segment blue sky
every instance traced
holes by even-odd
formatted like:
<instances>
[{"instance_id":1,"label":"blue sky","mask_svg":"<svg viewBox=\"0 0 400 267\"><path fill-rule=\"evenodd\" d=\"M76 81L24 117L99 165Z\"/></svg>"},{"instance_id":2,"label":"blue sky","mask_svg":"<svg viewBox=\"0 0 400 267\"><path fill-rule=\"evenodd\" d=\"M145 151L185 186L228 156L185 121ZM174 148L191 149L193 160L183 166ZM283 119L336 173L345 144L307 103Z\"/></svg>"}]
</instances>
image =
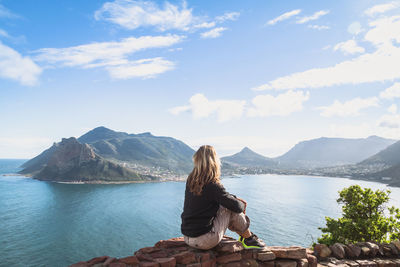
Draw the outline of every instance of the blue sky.
<instances>
[{"instance_id":1,"label":"blue sky","mask_svg":"<svg viewBox=\"0 0 400 267\"><path fill-rule=\"evenodd\" d=\"M0 158L30 158L64 137L78 136L95 127L102 125L115 130L136 133L149 131L156 135L172 136L195 148L203 144L213 144L221 155L231 154L246 146L266 156L278 156L300 141L324 136L358 138L376 135L400 140L400 114L398 110L398 101L400 97L400 1L343 0L339 1L90 1L19 1L1 0L0 6Z\"/></svg>"}]
</instances>

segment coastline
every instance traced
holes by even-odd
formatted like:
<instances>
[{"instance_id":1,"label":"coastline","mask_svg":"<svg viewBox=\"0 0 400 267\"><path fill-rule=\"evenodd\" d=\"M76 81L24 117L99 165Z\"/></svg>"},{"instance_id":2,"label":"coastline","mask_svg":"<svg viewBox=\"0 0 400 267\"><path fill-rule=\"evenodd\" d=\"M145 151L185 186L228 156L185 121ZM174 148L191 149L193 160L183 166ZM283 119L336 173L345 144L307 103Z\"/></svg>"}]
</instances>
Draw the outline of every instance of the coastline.
<instances>
[{"instance_id":1,"label":"coastline","mask_svg":"<svg viewBox=\"0 0 400 267\"><path fill-rule=\"evenodd\" d=\"M186 181L187 176L176 177L172 178L160 178L159 180L145 181L106 181L102 180L84 181L78 180L80 181L58 181L38 179L33 177L33 176L28 174L10 173L5 174L1 174L0 176L16 176L20 177L31 178L40 181L57 183L62 184L122 184L145 183L150 183L173 182L182 182ZM221 178L234 178L232 179L239 178L243 175L251 176L256 175L268 175L291 176L302 176L320 178L337 178L354 180L358 180L370 182L375 182L379 183L384 184L389 187L400 187L400 185L392 185L384 181L367 179L363 179L359 177L350 177L330 176L326 176L307 174L283 174L268 173L264 174L232 174L221 176Z\"/></svg>"}]
</instances>

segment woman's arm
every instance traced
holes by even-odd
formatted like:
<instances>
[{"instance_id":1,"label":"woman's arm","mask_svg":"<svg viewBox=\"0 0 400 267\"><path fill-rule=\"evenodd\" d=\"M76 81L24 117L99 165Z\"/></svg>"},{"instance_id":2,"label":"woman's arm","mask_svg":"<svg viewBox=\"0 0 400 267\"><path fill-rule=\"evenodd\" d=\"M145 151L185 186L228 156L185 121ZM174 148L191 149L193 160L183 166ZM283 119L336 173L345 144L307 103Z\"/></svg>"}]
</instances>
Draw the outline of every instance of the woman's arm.
<instances>
[{"instance_id":1,"label":"woman's arm","mask_svg":"<svg viewBox=\"0 0 400 267\"><path fill-rule=\"evenodd\" d=\"M245 211L246 205L243 201L237 198L233 195L227 192L223 186L219 184L214 184L213 182L212 186L213 190L212 195L213 193L213 199L221 205L230 210L237 213L240 213Z\"/></svg>"}]
</instances>

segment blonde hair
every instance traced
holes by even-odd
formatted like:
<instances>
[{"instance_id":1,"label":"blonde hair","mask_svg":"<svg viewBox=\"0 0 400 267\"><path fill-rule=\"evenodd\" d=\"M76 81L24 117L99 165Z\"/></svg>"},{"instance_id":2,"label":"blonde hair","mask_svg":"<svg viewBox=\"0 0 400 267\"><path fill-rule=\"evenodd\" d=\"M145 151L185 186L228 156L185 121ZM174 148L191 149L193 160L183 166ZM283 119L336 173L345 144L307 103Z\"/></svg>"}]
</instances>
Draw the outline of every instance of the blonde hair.
<instances>
[{"instance_id":1,"label":"blonde hair","mask_svg":"<svg viewBox=\"0 0 400 267\"><path fill-rule=\"evenodd\" d=\"M196 195L201 195L202 190L205 185L212 182L215 183L220 183L220 173L221 175L220 166L220 161L216 153L215 149L211 146L207 145L202 145L193 156L194 167L192 171L188 176L187 183L191 192Z\"/></svg>"}]
</instances>

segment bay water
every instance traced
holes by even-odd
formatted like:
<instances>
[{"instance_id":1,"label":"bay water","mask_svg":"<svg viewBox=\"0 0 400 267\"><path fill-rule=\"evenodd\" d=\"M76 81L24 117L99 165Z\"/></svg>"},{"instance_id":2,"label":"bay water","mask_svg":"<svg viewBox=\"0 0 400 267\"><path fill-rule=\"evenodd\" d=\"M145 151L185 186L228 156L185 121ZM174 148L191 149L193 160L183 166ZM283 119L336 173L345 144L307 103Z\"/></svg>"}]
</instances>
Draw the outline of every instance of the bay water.
<instances>
[{"instance_id":1,"label":"bay water","mask_svg":"<svg viewBox=\"0 0 400 267\"><path fill-rule=\"evenodd\" d=\"M116 257L123 257L131 255L141 247L152 246L159 240L180 236L180 215L183 207L185 182L176 182L121 184L66 184L38 181L30 178L14 175L4 175L17 171L23 160L0 160L0 266L36 266L61 267L97 256L106 255ZM310 246L321 234L318 228L324 226L325 216L338 217L342 212L336 202L338 191L353 184L357 184L375 189L388 189L392 191L390 204L400 207L400 188L388 188L384 184L339 178L296 176L262 175L252 176L243 175L233 178L225 178L221 181L229 192L248 201L247 213L251 220L251 229L269 245L293 245ZM236 233L226 233L236 238Z\"/></svg>"}]
</instances>

